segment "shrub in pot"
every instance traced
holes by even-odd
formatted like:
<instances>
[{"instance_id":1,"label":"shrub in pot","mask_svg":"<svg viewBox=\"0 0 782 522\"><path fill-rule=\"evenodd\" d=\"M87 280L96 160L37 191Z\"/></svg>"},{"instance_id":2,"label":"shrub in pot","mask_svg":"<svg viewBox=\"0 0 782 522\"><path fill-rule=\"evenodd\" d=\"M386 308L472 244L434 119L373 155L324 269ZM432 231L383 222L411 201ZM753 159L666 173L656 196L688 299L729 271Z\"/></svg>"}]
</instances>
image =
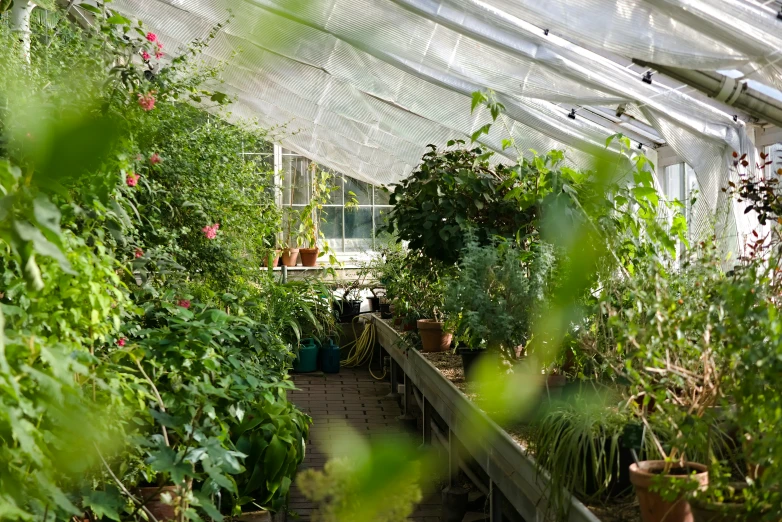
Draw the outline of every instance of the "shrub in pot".
<instances>
[{"instance_id":1,"label":"shrub in pot","mask_svg":"<svg viewBox=\"0 0 782 522\"><path fill-rule=\"evenodd\" d=\"M457 349L463 355L466 376L476 353L485 350L497 352L510 359L516 357L516 347L527 342L530 331L530 319L537 290L534 282L529 276L529 267L521 261L527 254L505 243L489 246L481 246L472 234L466 241L466 247L462 252L458 272L447 280L444 303L444 310L450 314L450 323L461 346Z\"/></svg>"},{"instance_id":2,"label":"shrub in pot","mask_svg":"<svg viewBox=\"0 0 782 522\"><path fill-rule=\"evenodd\" d=\"M540 210L537 198L553 187L552 178L561 175L557 166L563 157L561 152L553 151L548 155L537 157L533 160L523 158L516 168L501 164L491 166L488 159L491 155L478 146L468 148L462 140L455 140L448 143L449 149L439 150L434 146L423 157L420 165L410 176L394 186L389 202L395 206L389 215L389 228L400 240L407 241L411 250L420 250L428 257L450 265L457 262L465 243L467 229L473 229L473 240L483 246L491 245L496 237L512 240L521 237L527 238L535 236Z\"/></svg>"}]
</instances>

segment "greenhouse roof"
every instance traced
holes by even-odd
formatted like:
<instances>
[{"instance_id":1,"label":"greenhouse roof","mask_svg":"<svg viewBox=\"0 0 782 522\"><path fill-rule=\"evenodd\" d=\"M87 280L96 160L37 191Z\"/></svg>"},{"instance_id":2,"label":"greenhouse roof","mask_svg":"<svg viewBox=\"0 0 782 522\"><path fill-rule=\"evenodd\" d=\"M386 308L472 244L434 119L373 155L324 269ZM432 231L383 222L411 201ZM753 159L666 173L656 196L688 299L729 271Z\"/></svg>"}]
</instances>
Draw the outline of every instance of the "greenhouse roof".
<instances>
[{"instance_id":1,"label":"greenhouse roof","mask_svg":"<svg viewBox=\"0 0 782 522\"><path fill-rule=\"evenodd\" d=\"M229 9L235 18L220 31L205 53L212 59L225 62L227 90L238 97L234 117L255 118L264 126L285 126L283 145L322 164L362 180L378 184L393 183L413 171L428 143L443 145L450 139L465 139L492 119L485 107L470 113L471 92L492 89L507 111L480 142L512 160L517 152L502 149L502 141L512 135L521 150L565 149L572 163L584 163L594 146L604 147L606 137L619 131L646 147L668 146L697 172L701 194L713 210L730 174L733 150L754 155L748 134L757 126L782 123L782 22L778 17L778 3L741 0L344 0L118 0L114 5L122 12L141 19L157 30L170 49L207 36L216 24L227 21Z\"/></svg>"}]
</instances>

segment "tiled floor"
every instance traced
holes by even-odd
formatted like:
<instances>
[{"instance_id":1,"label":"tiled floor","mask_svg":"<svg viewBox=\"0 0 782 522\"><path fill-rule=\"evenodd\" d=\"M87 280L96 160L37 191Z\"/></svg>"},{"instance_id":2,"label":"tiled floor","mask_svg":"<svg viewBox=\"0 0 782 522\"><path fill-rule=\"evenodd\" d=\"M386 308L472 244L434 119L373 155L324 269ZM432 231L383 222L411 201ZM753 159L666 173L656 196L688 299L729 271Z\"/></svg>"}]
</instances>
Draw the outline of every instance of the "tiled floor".
<instances>
[{"instance_id":1,"label":"tiled floor","mask_svg":"<svg viewBox=\"0 0 782 522\"><path fill-rule=\"evenodd\" d=\"M389 381L375 381L366 369L344 369L338 374L304 374L294 375L294 381L299 389L289 395L290 400L302 410L312 416L313 422L303 468L310 467L321 468L327 460L324 446L344 435L348 425L366 437L386 436L396 433L404 437L404 428L396 418L402 413L396 400L387 397L390 391ZM435 495L435 500L426 500L418 506L411 520L417 522L440 522L440 506L439 495ZM314 506L293 486L290 501L290 511L299 515L298 521L309 522Z\"/></svg>"}]
</instances>

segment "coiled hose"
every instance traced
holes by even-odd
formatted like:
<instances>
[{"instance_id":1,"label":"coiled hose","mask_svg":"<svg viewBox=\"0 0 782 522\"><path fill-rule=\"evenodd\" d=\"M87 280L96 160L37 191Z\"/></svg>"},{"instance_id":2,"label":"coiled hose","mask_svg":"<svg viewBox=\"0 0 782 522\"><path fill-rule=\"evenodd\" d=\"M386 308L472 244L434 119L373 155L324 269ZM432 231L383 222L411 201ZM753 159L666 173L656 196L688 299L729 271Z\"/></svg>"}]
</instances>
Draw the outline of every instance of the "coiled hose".
<instances>
[{"instance_id":1,"label":"coiled hose","mask_svg":"<svg viewBox=\"0 0 782 522\"><path fill-rule=\"evenodd\" d=\"M386 375L385 367L381 376L376 376L372 371L371 365L374 353L373 346L374 348L376 337L376 329L373 321L368 321L361 335L358 336L355 328L357 320L362 316L358 315L353 318L351 324L355 340L343 346L343 349L349 349L347 359L340 361L340 366L350 368L357 367L367 363L370 374L375 380L383 380Z\"/></svg>"}]
</instances>

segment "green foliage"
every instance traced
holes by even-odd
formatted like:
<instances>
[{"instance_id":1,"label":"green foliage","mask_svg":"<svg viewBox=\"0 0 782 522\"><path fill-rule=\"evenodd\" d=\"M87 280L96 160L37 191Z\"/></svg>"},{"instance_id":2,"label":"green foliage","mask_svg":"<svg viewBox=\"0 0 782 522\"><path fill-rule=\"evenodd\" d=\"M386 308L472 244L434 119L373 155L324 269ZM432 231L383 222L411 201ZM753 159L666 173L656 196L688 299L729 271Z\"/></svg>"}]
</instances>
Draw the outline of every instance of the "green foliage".
<instances>
[{"instance_id":1,"label":"green foliage","mask_svg":"<svg viewBox=\"0 0 782 522\"><path fill-rule=\"evenodd\" d=\"M533 287L536 280L529 276L534 268L522 262L522 252L508 244L480 247L473 236L468 236L466 246L462 253L458 272L446 282L445 309L455 326L454 331L456 339L472 349L483 348L502 351L508 357L515 358L515 347L526 344L530 335L530 328L535 301L540 289Z\"/></svg>"},{"instance_id":2,"label":"green foliage","mask_svg":"<svg viewBox=\"0 0 782 522\"><path fill-rule=\"evenodd\" d=\"M531 445L537 459L537 468L539 472L547 470L551 477L546 487L547 496L560 519L567 518L571 494L586 499L625 492L615 490L621 477L626 471L623 467L628 462L620 460L622 448L635 449L641 455L641 447L633 447L629 433L634 425L631 411L621 404L617 406L618 397L582 392L566 401L552 405L535 425Z\"/></svg>"},{"instance_id":3,"label":"green foliage","mask_svg":"<svg viewBox=\"0 0 782 522\"><path fill-rule=\"evenodd\" d=\"M389 458L387 454L381 453L373 459L381 462L365 463L352 458L333 459L327 462L322 472L309 469L303 472L298 482L304 494L320 506L313 514L313 521L324 522L357 522L368 520L383 522L403 522L411 515L416 504L422 500L421 488L417 485L418 473L405 470L404 476L390 477L382 487L374 491L367 491L367 482L377 481L376 473L382 469L382 457Z\"/></svg>"},{"instance_id":4,"label":"green foliage","mask_svg":"<svg viewBox=\"0 0 782 522\"><path fill-rule=\"evenodd\" d=\"M511 182L513 169L504 165L490 166L487 154L479 147L468 149L463 147L463 142L450 142L449 146L459 144L456 148L440 151L433 146L423 157L418 169L395 186L389 201L395 206L389 215L389 229L402 241L408 241L410 250L420 250L428 257L450 264L454 263L463 247L466 229L473 226L479 243L485 245L497 236L524 243L537 233L538 208L533 200L523 200L519 198L522 189L514 190L515 184L526 181L527 176L538 175L538 165L557 161L556 156L550 156L533 163L524 162Z\"/></svg>"},{"instance_id":5,"label":"green foliage","mask_svg":"<svg viewBox=\"0 0 782 522\"><path fill-rule=\"evenodd\" d=\"M442 321L446 312L444 302L447 277L454 272L455 268L437 260L428 258L420 252L406 250L398 243L392 241L389 246L380 250L379 254L370 264L368 271L377 281L385 287L385 297L394 305L394 315L408 322L426 318Z\"/></svg>"},{"instance_id":6,"label":"green foliage","mask_svg":"<svg viewBox=\"0 0 782 522\"><path fill-rule=\"evenodd\" d=\"M285 375L293 357L289 344L303 329L324 330L322 299L312 297L313 286L281 286L257 271L259 254L280 227L267 167L244 160L241 146L262 149L263 134L207 116L189 103L229 101L224 94L202 89L203 81L217 78L218 70L193 63L206 42L196 42L161 69L135 55L159 51L143 24L126 19L102 4L74 6L94 14L95 26L84 31L56 10L34 23L30 64L16 52L2 53L0 128L0 266L2 270L0 364L0 518L9 520L64 519L88 511L92 519L138 520L144 509L129 490L145 482L178 487L170 499L183 519L221 518L212 497L222 497L225 510L253 502L278 509L301 458L310 420L286 401L285 392L293 386ZM16 38L0 23L0 47L16 49ZM221 222L220 233L211 240L201 227ZM272 302L293 304L277 311Z\"/></svg>"}]
</instances>

